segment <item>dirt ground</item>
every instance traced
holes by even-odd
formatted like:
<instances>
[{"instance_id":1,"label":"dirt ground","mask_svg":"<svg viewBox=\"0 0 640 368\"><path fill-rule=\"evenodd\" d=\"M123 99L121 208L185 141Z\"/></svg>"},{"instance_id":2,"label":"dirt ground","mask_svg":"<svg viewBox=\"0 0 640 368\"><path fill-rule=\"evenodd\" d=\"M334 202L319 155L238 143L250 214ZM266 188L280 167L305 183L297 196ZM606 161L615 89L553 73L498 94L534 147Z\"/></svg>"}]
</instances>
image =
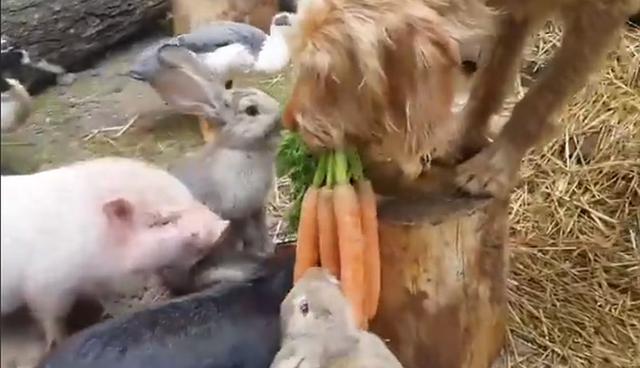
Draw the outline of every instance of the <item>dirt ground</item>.
<instances>
[{"instance_id":1,"label":"dirt ground","mask_svg":"<svg viewBox=\"0 0 640 368\"><path fill-rule=\"evenodd\" d=\"M14 133L2 136L2 164L21 172L27 172L97 156L116 155L142 158L162 165L167 163L189 150L202 144L197 124L192 117L161 114L165 104L147 84L129 78L127 74L133 60L143 48L162 36L157 35L114 51L92 69L76 74L72 84L54 86L35 98L34 110L27 124ZM288 89L285 77L265 81L239 80L236 85L252 85L263 89L282 101ZM117 138L119 127L123 127L137 115L139 120Z\"/></svg>"},{"instance_id":2,"label":"dirt ground","mask_svg":"<svg viewBox=\"0 0 640 368\"><path fill-rule=\"evenodd\" d=\"M165 108L164 103L148 85L130 78L127 74L133 60L143 48L163 36L155 35L114 51L92 69L76 74L72 84L53 86L34 99L34 110L27 123L16 132L2 136L2 166L18 173L27 173L94 157L113 155L140 158L163 166L193 149L203 144L196 120L192 117L162 113ZM42 349L41 333L22 310L14 316L3 318L1 332L1 368L28 368L34 365ZM143 286L135 283L124 290L122 297L107 301L106 313L113 315L132 308L137 308L162 299L160 290L152 288L141 294ZM284 99L288 90L286 76L263 81L253 80L238 80L236 85L252 85L264 90L280 100ZM278 219L271 218L272 228L280 228ZM133 118L137 118L134 124L124 129Z\"/></svg>"}]
</instances>

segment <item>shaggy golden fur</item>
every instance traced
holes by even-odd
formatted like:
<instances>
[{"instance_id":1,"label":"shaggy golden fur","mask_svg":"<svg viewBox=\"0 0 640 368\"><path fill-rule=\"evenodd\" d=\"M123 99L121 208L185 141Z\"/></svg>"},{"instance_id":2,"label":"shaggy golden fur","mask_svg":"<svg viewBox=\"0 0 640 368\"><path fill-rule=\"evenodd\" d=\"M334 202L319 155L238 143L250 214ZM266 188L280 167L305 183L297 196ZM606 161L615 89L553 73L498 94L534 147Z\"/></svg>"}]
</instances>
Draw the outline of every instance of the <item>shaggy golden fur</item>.
<instances>
[{"instance_id":1,"label":"shaggy golden fur","mask_svg":"<svg viewBox=\"0 0 640 368\"><path fill-rule=\"evenodd\" d=\"M433 1L434 7L429 7L421 0L312 0L298 2L298 30L291 41L292 55L296 67L297 81L284 117L285 124L297 123L307 143L315 147L340 146L346 139L352 142L380 142L383 151L397 162L409 176L416 177L422 170L421 159L438 153L450 147L441 137L450 136L449 129L456 128L450 121L455 79L460 71L460 54L458 41L489 33L489 9L471 0L459 0L455 8L445 9L446 2Z\"/></svg>"},{"instance_id":2,"label":"shaggy golden fur","mask_svg":"<svg viewBox=\"0 0 640 368\"><path fill-rule=\"evenodd\" d=\"M569 97L585 84L589 75L603 58L626 19L640 8L640 0L311 0L300 0L299 5L299 32L291 42L293 59L297 67L297 78L292 97L284 115L284 124L297 125L306 141L313 146L334 147L343 144L345 139L369 143L378 141L383 152L398 164L408 177L416 177L422 170L421 160L426 157L447 155L449 150L459 150L456 142L450 142L442 137L456 137L455 129L463 129L462 151L479 153L458 167L456 183L473 194L487 193L503 197L512 186L522 158L528 149L541 142L552 128L551 118L560 111ZM562 45L550 63L547 71L516 106L513 114L494 143L488 145L485 135L490 117L499 110L516 74L518 63L527 37L551 15L559 15L566 28ZM451 119L451 105L455 80L460 71L460 43L481 41L493 30L495 35L482 63L460 123Z\"/></svg>"},{"instance_id":3,"label":"shaggy golden fur","mask_svg":"<svg viewBox=\"0 0 640 368\"><path fill-rule=\"evenodd\" d=\"M467 152L476 152L486 144L485 136L490 117L501 108L504 99L515 78L526 39L546 20L556 15L565 27L561 45L549 62L545 71L515 106L512 114L495 141L469 160L458 167L456 183L468 192L476 194L487 193L497 196L506 196L515 183L521 160L529 149L544 142L554 130L554 118L562 111L570 97L586 84L591 73L598 69L606 54L611 49L630 15L640 10L640 0L489 0L489 4L501 13L496 20L497 28L493 46L477 75L468 104L463 112L462 130L466 133L463 142Z\"/></svg>"}]
</instances>

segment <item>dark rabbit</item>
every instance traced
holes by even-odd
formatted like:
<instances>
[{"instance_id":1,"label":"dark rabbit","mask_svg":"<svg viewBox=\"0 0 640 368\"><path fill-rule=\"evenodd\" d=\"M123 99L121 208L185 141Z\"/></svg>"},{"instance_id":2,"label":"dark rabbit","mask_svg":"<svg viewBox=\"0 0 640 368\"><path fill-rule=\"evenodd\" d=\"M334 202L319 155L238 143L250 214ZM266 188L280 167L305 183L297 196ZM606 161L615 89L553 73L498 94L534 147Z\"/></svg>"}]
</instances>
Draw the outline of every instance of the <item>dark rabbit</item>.
<instances>
[{"instance_id":1,"label":"dark rabbit","mask_svg":"<svg viewBox=\"0 0 640 368\"><path fill-rule=\"evenodd\" d=\"M279 348L281 337L279 312L281 303L292 286L294 247L284 247L273 256L267 257L238 254L231 260L226 260L224 264L241 264L241 271L250 281L226 281L201 292L145 310L97 324L72 336L40 362L38 368L149 368L265 368L269 366Z\"/></svg>"}]
</instances>

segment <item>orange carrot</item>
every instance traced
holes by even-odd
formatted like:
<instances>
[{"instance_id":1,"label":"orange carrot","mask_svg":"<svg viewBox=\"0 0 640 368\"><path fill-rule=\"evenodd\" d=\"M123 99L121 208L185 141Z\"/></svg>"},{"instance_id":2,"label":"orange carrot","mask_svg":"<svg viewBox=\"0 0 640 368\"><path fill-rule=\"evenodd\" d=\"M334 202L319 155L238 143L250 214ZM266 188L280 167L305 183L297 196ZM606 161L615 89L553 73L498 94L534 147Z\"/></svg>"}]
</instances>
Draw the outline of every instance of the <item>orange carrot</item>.
<instances>
[{"instance_id":1,"label":"orange carrot","mask_svg":"<svg viewBox=\"0 0 640 368\"><path fill-rule=\"evenodd\" d=\"M340 257L340 276L343 293L352 306L357 323L361 328L365 327L366 318L364 311L365 284L364 275L364 237L362 231L361 212L357 194L354 188L349 182L349 178L347 174L347 161L344 152L336 152L335 157L335 169L337 184L334 189L334 208L338 237Z\"/></svg>"},{"instance_id":2,"label":"orange carrot","mask_svg":"<svg viewBox=\"0 0 640 368\"><path fill-rule=\"evenodd\" d=\"M309 187L304 195L301 206L300 217L297 234L296 256L294 270L294 283L310 268L316 266L318 262L317 225L316 221L318 196L318 188L314 187Z\"/></svg>"},{"instance_id":3,"label":"orange carrot","mask_svg":"<svg viewBox=\"0 0 640 368\"><path fill-rule=\"evenodd\" d=\"M307 189L302 200L300 214L297 236L296 257L294 267L294 283L310 268L318 265L319 261L317 210L319 187L324 177L324 172L326 169L326 159L321 158L313 180L313 185Z\"/></svg>"},{"instance_id":4,"label":"orange carrot","mask_svg":"<svg viewBox=\"0 0 640 368\"><path fill-rule=\"evenodd\" d=\"M380 256L378 232L377 209L376 199L371 182L365 178L361 161L356 150L349 150L348 155L352 175L356 182L356 187L359 201L361 208L362 229L365 241L364 259L365 281L365 314L368 319L372 319L375 315L378 307L381 283L380 270Z\"/></svg>"},{"instance_id":5,"label":"orange carrot","mask_svg":"<svg viewBox=\"0 0 640 368\"><path fill-rule=\"evenodd\" d=\"M368 319L372 319L376 314L378 306L381 286L379 237L378 232L377 209L376 198L370 180L362 179L357 181L357 189L362 215L362 224L365 241L365 251L364 262L366 290L365 295L365 313Z\"/></svg>"},{"instance_id":6,"label":"orange carrot","mask_svg":"<svg viewBox=\"0 0 640 368\"><path fill-rule=\"evenodd\" d=\"M295 85L288 101L283 112L281 121L284 128L291 131L296 131L298 123L296 116L300 107L302 98L300 89L302 89L298 81Z\"/></svg>"},{"instance_id":7,"label":"orange carrot","mask_svg":"<svg viewBox=\"0 0 640 368\"><path fill-rule=\"evenodd\" d=\"M338 243L338 238L336 230L336 219L334 211L333 196L333 191L332 187L333 183L332 173L333 159L329 157L327 172L327 185L321 188L319 192L318 205L318 229L319 241L320 265L332 273L335 277L340 278L340 257Z\"/></svg>"},{"instance_id":8,"label":"orange carrot","mask_svg":"<svg viewBox=\"0 0 640 368\"><path fill-rule=\"evenodd\" d=\"M297 121L295 116L296 112L295 105L291 100L286 106L282 115L282 124L284 128L291 131L295 131L297 126Z\"/></svg>"}]
</instances>

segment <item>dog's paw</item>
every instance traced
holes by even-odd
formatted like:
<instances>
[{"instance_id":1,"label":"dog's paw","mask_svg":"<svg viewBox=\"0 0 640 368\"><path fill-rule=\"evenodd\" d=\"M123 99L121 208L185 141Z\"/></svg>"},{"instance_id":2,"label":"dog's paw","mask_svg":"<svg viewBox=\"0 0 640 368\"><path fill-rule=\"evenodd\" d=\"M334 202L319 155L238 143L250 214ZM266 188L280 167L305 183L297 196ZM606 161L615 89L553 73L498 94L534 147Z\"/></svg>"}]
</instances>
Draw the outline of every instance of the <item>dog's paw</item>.
<instances>
[{"instance_id":1,"label":"dog's paw","mask_svg":"<svg viewBox=\"0 0 640 368\"><path fill-rule=\"evenodd\" d=\"M517 174L522 156L510 149L509 146L503 143L496 142L482 150L477 154L457 167L456 172L455 184L464 192L474 195L489 195L498 198L506 198L515 184L517 178Z\"/></svg>"}]
</instances>

